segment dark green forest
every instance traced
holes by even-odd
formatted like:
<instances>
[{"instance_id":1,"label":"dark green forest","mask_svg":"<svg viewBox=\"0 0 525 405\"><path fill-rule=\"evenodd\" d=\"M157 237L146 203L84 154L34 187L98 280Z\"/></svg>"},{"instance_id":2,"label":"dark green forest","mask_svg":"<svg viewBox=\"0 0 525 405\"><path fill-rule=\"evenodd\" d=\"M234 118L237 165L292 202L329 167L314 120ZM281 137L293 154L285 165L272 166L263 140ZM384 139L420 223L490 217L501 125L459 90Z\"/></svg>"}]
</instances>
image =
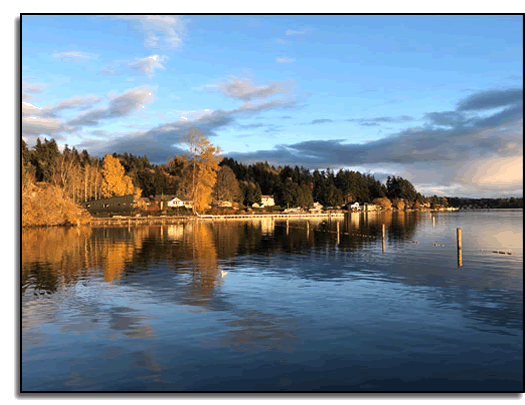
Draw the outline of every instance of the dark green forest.
<instances>
[{"instance_id":1,"label":"dark green forest","mask_svg":"<svg viewBox=\"0 0 525 405\"><path fill-rule=\"evenodd\" d=\"M469 199L452 197L422 196L408 180L398 176L389 176L383 184L372 175L344 169L309 170L301 166L276 167L264 162L245 164L225 156L221 162L214 189L214 200L226 200L247 207L261 202L261 195L273 195L276 204L282 208L297 207L310 208L316 201L327 207L340 207L352 202L369 203L389 199L393 207L404 209L425 207L434 208L444 207L503 208L523 208L523 198ZM77 203L100 198L101 169L103 158L92 156L85 150L81 152L67 146L61 153L55 139L39 141L31 150L22 139L22 184L44 182L60 187ZM184 176L177 159L161 164L152 164L146 156L138 156L128 153L119 154L113 153L113 157L118 159L135 186L141 190L142 196L151 198L162 195L183 195L186 189Z\"/></svg>"}]
</instances>

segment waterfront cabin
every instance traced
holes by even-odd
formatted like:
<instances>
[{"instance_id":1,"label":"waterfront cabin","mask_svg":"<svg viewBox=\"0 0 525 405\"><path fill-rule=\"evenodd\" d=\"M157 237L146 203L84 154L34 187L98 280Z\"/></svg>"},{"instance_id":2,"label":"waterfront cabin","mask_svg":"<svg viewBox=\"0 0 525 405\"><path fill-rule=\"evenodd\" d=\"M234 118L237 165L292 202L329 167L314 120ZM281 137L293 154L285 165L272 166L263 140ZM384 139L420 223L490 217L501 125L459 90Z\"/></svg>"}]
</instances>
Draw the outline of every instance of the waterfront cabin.
<instances>
[{"instance_id":1,"label":"waterfront cabin","mask_svg":"<svg viewBox=\"0 0 525 405\"><path fill-rule=\"evenodd\" d=\"M314 201L313 206L309 211L313 213L318 213L322 211L323 209L323 205L318 202L315 202Z\"/></svg>"},{"instance_id":2,"label":"waterfront cabin","mask_svg":"<svg viewBox=\"0 0 525 405\"><path fill-rule=\"evenodd\" d=\"M275 202L273 197L269 195L262 195L261 198L261 207L268 207L275 206Z\"/></svg>"},{"instance_id":3,"label":"waterfront cabin","mask_svg":"<svg viewBox=\"0 0 525 405\"><path fill-rule=\"evenodd\" d=\"M175 198L172 198L168 201L167 202L168 207L179 208L184 206L184 205L183 201L179 198L177 197L173 197Z\"/></svg>"},{"instance_id":4,"label":"waterfront cabin","mask_svg":"<svg viewBox=\"0 0 525 405\"><path fill-rule=\"evenodd\" d=\"M361 210L361 208L358 202L354 202L356 203L348 203L346 207L348 208L346 209L353 211L357 211Z\"/></svg>"}]
</instances>

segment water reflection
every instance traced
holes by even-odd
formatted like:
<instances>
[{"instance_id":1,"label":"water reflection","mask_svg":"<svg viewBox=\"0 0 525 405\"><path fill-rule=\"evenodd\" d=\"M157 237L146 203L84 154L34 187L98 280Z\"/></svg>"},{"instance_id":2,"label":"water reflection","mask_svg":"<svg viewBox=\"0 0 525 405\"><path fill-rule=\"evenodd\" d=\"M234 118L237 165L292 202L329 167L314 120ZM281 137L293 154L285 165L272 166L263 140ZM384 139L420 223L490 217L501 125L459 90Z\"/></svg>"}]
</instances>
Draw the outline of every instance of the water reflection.
<instances>
[{"instance_id":1,"label":"water reflection","mask_svg":"<svg viewBox=\"0 0 525 405\"><path fill-rule=\"evenodd\" d=\"M359 321L360 311L375 311L356 302L340 315L341 303L356 297L382 302L392 293L392 308L405 300L416 302L437 318L455 315L456 330L470 329L496 336L512 337L521 335L523 314L522 251L513 241L514 256L487 256L480 253L479 244L495 243L508 244L508 238L522 237L522 224L514 218L485 220L487 228L502 225L495 241L479 235L481 222L456 215L436 216L435 228L427 215L418 213L354 213L342 219L301 221L250 221L196 222L175 225L126 228L70 228L27 229L22 232L22 285L24 338L36 342L44 341L36 326L58 324L61 333L88 336L94 331L110 339L155 340L176 335L212 348L246 352L268 351L293 353L313 339L326 340L341 335L336 345L345 345L349 328ZM161 362L153 353L136 351L134 365L160 374ZM454 238L456 227L462 227L464 234L463 266L458 270ZM331 316L336 319L327 334L311 325ZM381 228L384 223L387 230L386 253L381 253ZM70 375L68 384L82 386L77 377ZM405 322L403 311L391 315ZM436 241L449 247L439 249L431 245ZM204 316L215 315L195 322L194 316ZM177 319L175 326L163 321ZM228 271L228 277L221 278L221 271ZM339 243L336 233L338 222L340 231Z\"/></svg>"}]
</instances>

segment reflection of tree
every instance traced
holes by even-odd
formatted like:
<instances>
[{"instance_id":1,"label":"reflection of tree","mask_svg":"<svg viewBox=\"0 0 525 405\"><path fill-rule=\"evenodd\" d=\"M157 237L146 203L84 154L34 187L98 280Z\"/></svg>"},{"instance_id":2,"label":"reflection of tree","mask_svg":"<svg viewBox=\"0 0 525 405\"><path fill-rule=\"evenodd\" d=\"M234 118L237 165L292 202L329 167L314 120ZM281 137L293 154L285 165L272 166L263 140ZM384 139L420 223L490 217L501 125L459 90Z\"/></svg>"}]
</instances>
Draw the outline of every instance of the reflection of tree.
<instances>
[{"instance_id":1,"label":"reflection of tree","mask_svg":"<svg viewBox=\"0 0 525 405\"><path fill-rule=\"evenodd\" d=\"M218 257L222 259L235 256L237 253L242 231L240 228L243 224L239 222L218 222L212 224L213 234L214 239L216 242L216 246Z\"/></svg>"},{"instance_id":2,"label":"reflection of tree","mask_svg":"<svg viewBox=\"0 0 525 405\"><path fill-rule=\"evenodd\" d=\"M26 229L22 230L22 258L21 262L22 278L22 294L28 289L36 293L55 292L61 283L67 284L75 281L87 271L85 252L91 233L91 229L87 227L77 228L46 228Z\"/></svg>"},{"instance_id":3,"label":"reflection of tree","mask_svg":"<svg viewBox=\"0 0 525 405\"><path fill-rule=\"evenodd\" d=\"M196 222L192 224L192 242L193 270L191 288L191 295L194 300L193 304L202 303L208 300L211 296L219 275L218 272L219 271L216 251L213 238L213 234L209 224Z\"/></svg>"},{"instance_id":4,"label":"reflection of tree","mask_svg":"<svg viewBox=\"0 0 525 405\"><path fill-rule=\"evenodd\" d=\"M111 282L120 279L122 271L123 271L126 261L130 259L133 253L133 246L128 243L124 242L117 242L106 246L106 258L104 268L104 280L107 282Z\"/></svg>"},{"instance_id":5,"label":"reflection of tree","mask_svg":"<svg viewBox=\"0 0 525 405\"><path fill-rule=\"evenodd\" d=\"M428 219L418 213L391 213L355 214L339 223L342 234L338 245L335 233L337 221L326 221L324 233L321 221L311 221L309 238L304 221L290 221L288 234L285 221L277 221L272 235L264 235L259 221L212 222L196 222L177 225L172 228L158 226L125 228L51 228L23 229L22 234L22 291L24 298L40 307L43 301L32 299L31 294L53 293L64 287L94 276L109 282L118 280L119 284L123 284L134 275L132 288L149 289L159 296L160 300L206 306L211 309L224 302L220 296L214 297L215 291L221 284L219 263L235 267L245 260L252 265L254 259L270 262L272 267L299 279L330 281L343 278L359 277L362 267L370 266L370 271L375 272L377 263L369 260L370 247L381 241L381 223L386 223L389 237L395 242L413 237L418 221ZM423 270L414 267L397 265L394 259L385 266L379 265L376 271L398 283L400 275L404 284L438 287L439 291L450 291L450 283L471 290L480 290L491 284L498 291L506 289L512 290L516 284L516 277L503 272L495 286L492 271L483 276L476 270L470 278L467 267L459 275L456 268L449 268L438 263ZM522 317L522 292L500 298L497 292L490 292L491 300L490 305L472 304L469 297L464 298L463 312L468 317L491 327L516 328ZM259 316L241 316L238 326L245 331L236 336L240 342L249 335L275 329L273 325L264 322L257 324ZM448 301L459 303L461 295L435 298L439 305ZM137 326L135 333L147 336L150 332ZM376 238L364 238L358 234L376 235ZM364 249L365 255L354 254ZM221 282L229 283L229 276Z\"/></svg>"},{"instance_id":6,"label":"reflection of tree","mask_svg":"<svg viewBox=\"0 0 525 405\"><path fill-rule=\"evenodd\" d=\"M102 228L79 227L75 228L48 228L26 229L22 230L22 294L28 290L38 294L55 292L60 285L67 285L74 283L92 273L103 268L105 281L110 282L119 279L125 268L129 265L135 251L140 250L142 242L147 233L147 228L135 228L132 233L125 228L106 229Z\"/></svg>"}]
</instances>

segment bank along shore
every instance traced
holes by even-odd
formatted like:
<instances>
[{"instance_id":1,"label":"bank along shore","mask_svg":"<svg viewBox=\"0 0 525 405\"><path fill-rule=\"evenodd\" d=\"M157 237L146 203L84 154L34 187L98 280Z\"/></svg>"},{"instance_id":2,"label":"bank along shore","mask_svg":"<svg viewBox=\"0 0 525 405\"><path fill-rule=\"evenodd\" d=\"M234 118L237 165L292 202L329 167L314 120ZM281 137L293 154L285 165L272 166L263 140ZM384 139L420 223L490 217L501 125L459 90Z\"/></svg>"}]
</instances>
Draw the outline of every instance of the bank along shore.
<instances>
[{"instance_id":1,"label":"bank along shore","mask_svg":"<svg viewBox=\"0 0 525 405\"><path fill-rule=\"evenodd\" d=\"M398 210L358 211L326 211L311 213L285 213L281 212L263 213L252 212L223 215L171 215L167 214L151 215L134 214L130 213L126 215L122 213L101 217L92 215L87 211L71 203L67 206L63 204L50 207L44 207L39 204L23 204L22 217L22 228L57 226L100 226L104 225L115 226L155 225L176 224L194 221L239 221L262 220L306 220L343 219L345 214L357 215L362 214L374 215L383 212L394 212ZM433 209L424 208L422 209L407 209L402 212L422 212L455 211L459 208L447 208Z\"/></svg>"},{"instance_id":2,"label":"bank along shore","mask_svg":"<svg viewBox=\"0 0 525 405\"><path fill-rule=\"evenodd\" d=\"M84 225L96 226L126 226L149 225L162 225L177 224L195 221L216 222L263 220L288 220L292 221L323 220L332 220L343 219L346 214L358 215L363 214L376 215L385 212L397 212L394 210L386 211L343 211L331 212L309 213L250 213L230 215L205 215L177 216L173 215L145 216L133 216L115 215L111 217L93 217ZM457 211L458 207L432 210L428 209L408 210L402 212L440 212Z\"/></svg>"}]
</instances>

